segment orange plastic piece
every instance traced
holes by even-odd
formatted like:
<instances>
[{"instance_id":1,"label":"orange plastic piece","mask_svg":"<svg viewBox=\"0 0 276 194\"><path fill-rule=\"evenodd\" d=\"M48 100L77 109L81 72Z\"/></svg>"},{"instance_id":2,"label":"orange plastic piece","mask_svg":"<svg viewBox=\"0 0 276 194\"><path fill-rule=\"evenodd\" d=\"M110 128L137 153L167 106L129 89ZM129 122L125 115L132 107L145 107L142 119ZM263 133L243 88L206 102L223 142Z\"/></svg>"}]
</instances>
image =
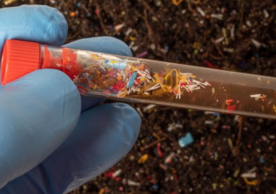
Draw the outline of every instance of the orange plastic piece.
<instances>
[{"instance_id":1,"label":"orange plastic piece","mask_svg":"<svg viewBox=\"0 0 276 194\"><path fill-rule=\"evenodd\" d=\"M138 161L138 163L145 163L145 162L148 158L148 154L146 154L142 156Z\"/></svg>"},{"instance_id":2,"label":"orange plastic piece","mask_svg":"<svg viewBox=\"0 0 276 194\"><path fill-rule=\"evenodd\" d=\"M258 180L254 180L250 181L246 178L243 178L247 185L256 186L258 184Z\"/></svg>"},{"instance_id":3,"label":"orange plastic piece","mask_svg":"<svg viewBox=\"0 0 276 194\"><path fill-rule=\"evenodd\" d=\"M172 0L173 4L175 5L179 5L183 0Z\"/></svg>"}]
</instances>

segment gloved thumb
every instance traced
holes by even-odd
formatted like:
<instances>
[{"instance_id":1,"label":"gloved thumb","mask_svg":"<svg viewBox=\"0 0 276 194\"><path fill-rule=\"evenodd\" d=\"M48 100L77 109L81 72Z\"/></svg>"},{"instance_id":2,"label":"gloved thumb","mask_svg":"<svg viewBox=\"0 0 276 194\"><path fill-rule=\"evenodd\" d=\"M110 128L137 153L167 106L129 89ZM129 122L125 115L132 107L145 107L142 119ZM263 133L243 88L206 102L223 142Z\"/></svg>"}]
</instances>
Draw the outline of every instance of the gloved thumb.
<instances>
[{"instance_id":1,"label":"gloved thumb","mask_svg":"<svg viewBox=\"0 0 276 194\"><path fill-rule=\"evenodd\" d=\"M0 154L0 189L10 181L18 177L27 172L40 163L54 151L68 137L75 127L78 121L81 109L81 105L80 96L75 86L68 76L63 73L56 70L38 70L4 86L0 86L0 145L1 149Z\"/></svg>"}]
</instances>

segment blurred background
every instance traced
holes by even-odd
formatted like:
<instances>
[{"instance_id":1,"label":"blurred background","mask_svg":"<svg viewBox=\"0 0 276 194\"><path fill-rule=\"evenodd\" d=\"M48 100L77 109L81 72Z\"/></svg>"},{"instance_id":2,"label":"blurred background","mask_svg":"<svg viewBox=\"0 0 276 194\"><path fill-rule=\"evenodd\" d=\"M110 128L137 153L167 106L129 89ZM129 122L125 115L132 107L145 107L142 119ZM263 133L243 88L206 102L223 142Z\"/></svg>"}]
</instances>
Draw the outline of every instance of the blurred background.
<instances>
[{"instance_id":1,"label":"blurred background","mask_svg":"<svg viewBox=\"0 0 276 194\"><path fill-rule=\"evenodd\" d=\"M276 193L275 167L276 163L275 146L275 134L276 126L275 121L259 118L244 117L231 115L150 105L132 104L142 118L143 122L139 139L129 154L115 166L88 183L75 190L70 194L100 194L113 193L142 194L219 193L246 193L251 194L260 193L265 194ZM276 76L276 0L228 0L121 0L19 0L0 0L0 7L17 6L23 4L43 4L55 7L66 17L69 27L67 42L87 37L106 36L112 36L122 40L131 48L134 56L138 57L192 65L272 76ZM178 140L184 137L191 143L181 148Z\"/></svg>"}]
</instances>

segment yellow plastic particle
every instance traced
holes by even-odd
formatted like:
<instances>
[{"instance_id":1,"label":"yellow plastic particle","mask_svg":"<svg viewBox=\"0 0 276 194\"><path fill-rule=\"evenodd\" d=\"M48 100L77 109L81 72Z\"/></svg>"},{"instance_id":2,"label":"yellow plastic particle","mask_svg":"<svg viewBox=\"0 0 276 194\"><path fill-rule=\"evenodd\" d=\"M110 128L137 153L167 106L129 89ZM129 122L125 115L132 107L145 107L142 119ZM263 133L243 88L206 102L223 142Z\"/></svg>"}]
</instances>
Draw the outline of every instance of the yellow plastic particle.
<instances>
[{"instance_id":1,"label":"yellow plastic particle","mask_svg":"<svg viewBox=\"0 0 276 194\"><path fill-rule=\"evenodd\" d=\"M99 192L99 194L104 194L104 189L101 189Z\"/></svg>"},{"instance_id":2,"label":"yellow plastic particle","mask_svg":"<svg viewBox=\"0 0 276 194\"><path fill-rule=\"evenodd\" d=\"M183 0L172 0L173 4L175 5L179 5Z\"/></svg>"},{"instance_id":3,"label":"yellow plastic particle","mask_svg":"<svg viewBox=\"0 0 276 194\"><path fill-rule=\"evenodd\" d=\"M136 71L136 69L133 65L132 63L129 63L130 66L132 71Z\"/></svg>"},{"instance_id":4,"label":"yellow plastic particle","mask_svg":"<svg viewBox=\"0 0 276 194\"><path fill-rule=\"evenodd\" d=\"M148 158L148 154L144 154L138 161L138 163L144 163Z\"/></svg>"},{"instance_id":5,"label":"yellow plastic particle","mask_svg":"<svg viewBox=\"0 0 276 194\"><path fill-rule=\"evenodd\" d=\"M99 59L99 56L95 54L91 54L91 56L95 59Z\"/></svg>"},{"instance_id":6,"label":"yellow plastic particle","mask_svg":"<svg viewBox=\"0 0 276 194\"><path fill-rule=\"evenodd\" d=\"M135 38L131 36L131 37L128 38L132 41L136 40L135 39Z\"/></svg>"},{"instance_id":7,"label":"yellow plastic particle","mask_svg":"<svg viewBox=\"0 0 276 194\"><path fill-rule=\"evenodd\" d=\"M6 5L8 5L14 2L19 1L17 0L5 0L4 3Z\"/></svg>"},{"instance_id":8,"label":"yellow plastic particle","mask_svg":"<svg viewBox=\"0 0 276 194\"><path fill-rule=\"evenodd\" d=\"M258 180L249 181L247 178L243 178L247 185L256 186L258 184Z\"/></svg>"},{"instance_id":9,"label":"yellow plastic particle","mask_svg":"<svg viewBox=\"0 0 276 194\"><path fill-rule=\"evenodd\" d=\"M176 87L178 85L180 78L180 73L177 71L179 70L173 69L165 76L165 85L172 87Z\"/></svg>"},{"instance_id":10,"label":"yellow plastic particle","mask_svg":"<svg viewBox=\"0 0 276 194\"><path fill-rule=\"evenodd\" d=\"M159 140L162 139L155 133L151 134Z\"/></svg>"},{"instance_id":11,"label":"yellow plastic particle","mask_svg":"<svg viewBox=\"0 0 276 194\"><path fill-rule=\"evenodd\" d=\"M276 106L274 105L273 104L273 109L275 112L276 114Z\"/></svg>"}]
</instances>

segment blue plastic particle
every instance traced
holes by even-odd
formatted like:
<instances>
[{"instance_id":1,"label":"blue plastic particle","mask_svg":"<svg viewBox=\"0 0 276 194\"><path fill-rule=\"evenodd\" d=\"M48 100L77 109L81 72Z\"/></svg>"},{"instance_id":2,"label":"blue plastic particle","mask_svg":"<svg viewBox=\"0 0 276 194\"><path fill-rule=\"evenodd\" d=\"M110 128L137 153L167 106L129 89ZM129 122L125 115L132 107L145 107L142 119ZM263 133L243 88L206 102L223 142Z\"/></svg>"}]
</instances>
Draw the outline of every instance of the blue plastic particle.
<instances>
[{"instance_id":1,"label":"blue plastic particle","mask_svg":"<svg viewBox=\"0 0 276 194\"><path fill-rule=\"evenodd\" d=\"M214 112L213 115L216 116L220 116L220 113Z\"/></svg>"},{"instance_id":2,"label":"blue plastic particle","mask_svg":"<svg viewBox=\"0 0 276 194\"><path fill-rule=\"evenodd\" d=\"M259 160L261 163L265 163L265 159L261 157Z\"/></svg>"},{"instance_id":3,"label":"blue plastic particle","mask_svg":"<svg viewBox=\"0 0 276 194\"><path fill-rule=\"evenodd\" d=\"M134 82L137 75L137 72L134 72L131 77L129 81L128 87L130 88L130 87L134 85Z\"/></svg>"},{"instance_id":4,"label":"blue plastic particle","mask_svg":"<svg viewBox=\"0 0 276 194\"><path fill-rule=\"evenodd\" d=\"M118 61L114 62L111 60L105 60L105 64L109 67L123 70L124 69L126 68L127 63L121 60L122 61Z\"/></svg>"},{"instance_id":5,"label":"blue plastic particle","mask_svg":"<svg viewBox=\"0 0 276 194\"><path fill-rule=\"evenodd\" d=\"M181 148L185 147L192 143L194 140L191 134L192 133L187 133L186 136L183 137L178 140L178 142Z\"/></svg>"},{"instance_id":6,"label":"blue plastic particle","mask_svg":"<svg viewBox=\"0 0 276 194\"><path fill-rule=\"evenodd\" d=\"M153 185L152 188L157 189L159 188L158 185Z\"/></svg>"},{"instance_id":7,"label":"blue plastic particle","mask_svg":"<svg viewBox=\"0 0 276 194\"><path fill-rule=\"evenodd\" d=\"M78 2L77 5L77 7L80 7L81 6L81 2Z\"/></svg>"}]
</instances>

